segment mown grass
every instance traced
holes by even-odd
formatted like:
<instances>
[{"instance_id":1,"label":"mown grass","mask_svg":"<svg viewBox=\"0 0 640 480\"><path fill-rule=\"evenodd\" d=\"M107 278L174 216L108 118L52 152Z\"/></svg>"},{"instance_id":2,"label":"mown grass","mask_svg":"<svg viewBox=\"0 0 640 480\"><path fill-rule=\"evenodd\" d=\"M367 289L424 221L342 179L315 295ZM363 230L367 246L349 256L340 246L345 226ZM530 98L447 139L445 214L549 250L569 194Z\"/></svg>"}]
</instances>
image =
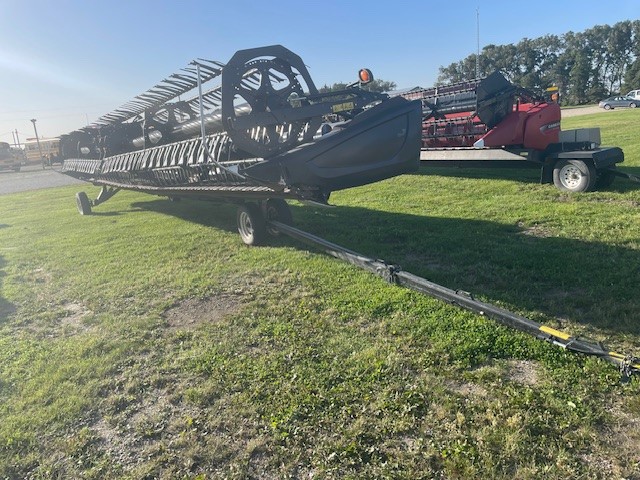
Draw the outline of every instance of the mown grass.
<instances>
[{"instance_id":1,"label":"mown grass","mask_svg":"<svg viewBox=\"0 0 640 480\"><path fill-rule=\"evenodd\" d=\"M469 313L393 285L283 237L260 249L243 247L235 231L235 210L230 206L190 201L175 202L123 191L88 218L77 215L72 187L0 196L0 478L634 478L640 475L638 450L640 417L639 383L621 384L616 369L600 360L573 355ZM571 196L537 183L536 171L480 170L424 171L332 195L333 209L292 206L297 226L360 252L393 262L412 272L569 331L603 340L620 352L640 352L638 317L640 277L640 190L629 181L617 180L609 191ZM640 168L636 111L568 118L562 128L602 125L604 142L625 149L625 169L637 173Z\"/></svg>"}]
</instances>

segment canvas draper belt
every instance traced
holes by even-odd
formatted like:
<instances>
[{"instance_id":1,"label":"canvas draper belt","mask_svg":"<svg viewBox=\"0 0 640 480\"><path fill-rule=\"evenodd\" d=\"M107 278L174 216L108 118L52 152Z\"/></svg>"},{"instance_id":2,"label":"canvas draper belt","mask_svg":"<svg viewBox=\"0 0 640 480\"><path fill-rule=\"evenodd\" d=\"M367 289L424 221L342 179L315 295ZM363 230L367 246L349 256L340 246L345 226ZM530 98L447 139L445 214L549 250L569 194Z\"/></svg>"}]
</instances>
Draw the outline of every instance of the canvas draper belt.
<instances>
[{"instance_id":1,"label":"canvas draper belt","mask_svg":"<svg viewBox=\"0 0 640 480\"><path fill-rule=\"evenodd\" d=\"M392 283L403 286L493 319L502 324L524 332L570 351L599 357L619 367L623 381L628 381L631 375L640 373L640 359L633 356L626 356L609 350L601 343L575 337L554 328L538 323L527 318L496 306L475 299L470 293L450 289L400 269L397 265L389 264L382 260L370 258L316 236L280 222L272 221L271 225L279 231L291 237L319 248L331 255L375 274Z\"/></svg>"}]
</instances>

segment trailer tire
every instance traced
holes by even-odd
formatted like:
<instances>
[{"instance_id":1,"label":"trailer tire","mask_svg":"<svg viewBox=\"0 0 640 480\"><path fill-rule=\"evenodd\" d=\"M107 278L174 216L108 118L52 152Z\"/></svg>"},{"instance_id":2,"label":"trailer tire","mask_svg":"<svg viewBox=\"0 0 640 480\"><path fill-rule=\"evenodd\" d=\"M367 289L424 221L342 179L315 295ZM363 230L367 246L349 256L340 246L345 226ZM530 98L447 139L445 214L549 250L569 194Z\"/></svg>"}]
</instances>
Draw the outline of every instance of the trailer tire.
<instances>
[{"instance_id":1,"label":"trailer tire","mask_svg":"<svg viewBox=\"0 0 640 480\"><path fill-rule=\"evenodd\" d=\"M86 193L84 192L77 192L76 195L76 202L78 211L82 215L90 215L92 212L91 207L91 203Z\"/></svg>"},{"instance_id":2,"label":"trailer tire","mask_svg":"<svg viewBox=\"0 0 640 480\"><path fill-rule=\"evenodd\" d=\"M266 223L263 215L257 205L250 203L239 205L237 212L237 223L238 231L243 242L247 245L252 246L256 246L263 243L266 235Z\"/></svg>"},{"instance_id":3,"label":"trailer tire","mask_svg":"<svg viewBox=\"0 0 640 480\"><path fill-rule=\"evenodd\" d=\"M293 218L289 206L285 200L278 198L272 198L262 203L264 217L267 223L267 233L273 236L277 236L281 233L277 229L269 227L269 221L277 221L289 225L293 225Z\"/></svg>"},{"instance_id":4,"label":"trailer tire","mask_svg":"<svg viewBox=\"0 0 640 480\"><path fill-rule=\"evenodd\" d=\"M587 192L593 190L596 182L596 172L594 167L590 164L581 160L560 160L555 165L553 173L553 178L555 186L562 191L573 192Z\"/></svg>"}]
</instances>

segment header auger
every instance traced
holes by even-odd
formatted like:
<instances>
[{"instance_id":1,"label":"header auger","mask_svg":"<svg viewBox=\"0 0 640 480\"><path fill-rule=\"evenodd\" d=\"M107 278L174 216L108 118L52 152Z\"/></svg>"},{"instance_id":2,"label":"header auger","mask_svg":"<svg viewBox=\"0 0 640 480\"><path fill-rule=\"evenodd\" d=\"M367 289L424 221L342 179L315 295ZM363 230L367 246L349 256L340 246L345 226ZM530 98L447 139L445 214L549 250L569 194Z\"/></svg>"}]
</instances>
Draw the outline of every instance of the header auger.
<instances>
[{"instance_id":1,"label":"header auger","mask_svg":"<svg viewBox=\"0 0 640 480\"><path fill-rule=\"evenodd\" d=\"M372 80L371 71L361 70L361 80L340 91L325 93L318 92L301 58L281 45L238 51L227 64L200 59L89 126L61 137L61 153L64 159L63 172L103 187L98 199L91 201L81 192L77 198L79 212L86 214L121 189L131 189L173 198L188 197L236 202L241 204L238 227L244 241L252 244L261 241L266 222L265 214L289 217L285 198L325 203L332 191L362 185L416 170L419 164L421 103L361 89L364 80ZM324 115L336 115L343 121L330 132L320 128Z\"/></svg>"}]
</instances>

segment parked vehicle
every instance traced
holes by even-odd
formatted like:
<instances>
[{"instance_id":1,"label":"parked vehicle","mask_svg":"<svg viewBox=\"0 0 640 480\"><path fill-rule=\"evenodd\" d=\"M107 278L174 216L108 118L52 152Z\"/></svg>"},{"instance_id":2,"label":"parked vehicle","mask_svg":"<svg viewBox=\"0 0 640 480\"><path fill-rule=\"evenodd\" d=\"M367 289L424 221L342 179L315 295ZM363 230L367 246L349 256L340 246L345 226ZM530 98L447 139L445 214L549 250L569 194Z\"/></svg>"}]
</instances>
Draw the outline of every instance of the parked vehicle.
<instances>
[{"instance_id":1,"label":"parked vehicle","mask_svg":"<svg viewBox=\"0 0 640 480\"><path fill-rule=\"evenodd\" d=\"M58 160L59 144L59 138L27 138L25 144L25 152L27 163L34 164L50 165L56 161L61 164L62 160Z\"/></svg>"},{"instance_id":2,"label":"parked vehicle","mask_svg":"<svg viewBox=\"0 0 640 480\"><path fill-rule=\"evenodd\" d=\"M16 172L20 170L21 166L21 160L19 156L13 151L8 143L4 142L0 142L0 169L7 169L16 171Z\"/></svg>"},{"instance_id":3,"label":"parked vehicle","mask_svg":"<svg viewBox=\"0 0 640 480\"><path fill-rule=\"evenodd\" d=\"M608 98L599 102L599 107L603 108L607 110L619 107L624 107L635 108L640 105L640 99L635 99L628 96L617 96Z\"/></svg>"},{"instance_id":4,"label":"parked vehicle","mask_svg":"<svg viewBox=\"0 0 640 480\"><path fill-rule=\"evenodd\" d=\"M636 100L640 100L640 89L638 90L633 90L627 93L626 96L632 98Z\"/></svg>"}]
</instances>

